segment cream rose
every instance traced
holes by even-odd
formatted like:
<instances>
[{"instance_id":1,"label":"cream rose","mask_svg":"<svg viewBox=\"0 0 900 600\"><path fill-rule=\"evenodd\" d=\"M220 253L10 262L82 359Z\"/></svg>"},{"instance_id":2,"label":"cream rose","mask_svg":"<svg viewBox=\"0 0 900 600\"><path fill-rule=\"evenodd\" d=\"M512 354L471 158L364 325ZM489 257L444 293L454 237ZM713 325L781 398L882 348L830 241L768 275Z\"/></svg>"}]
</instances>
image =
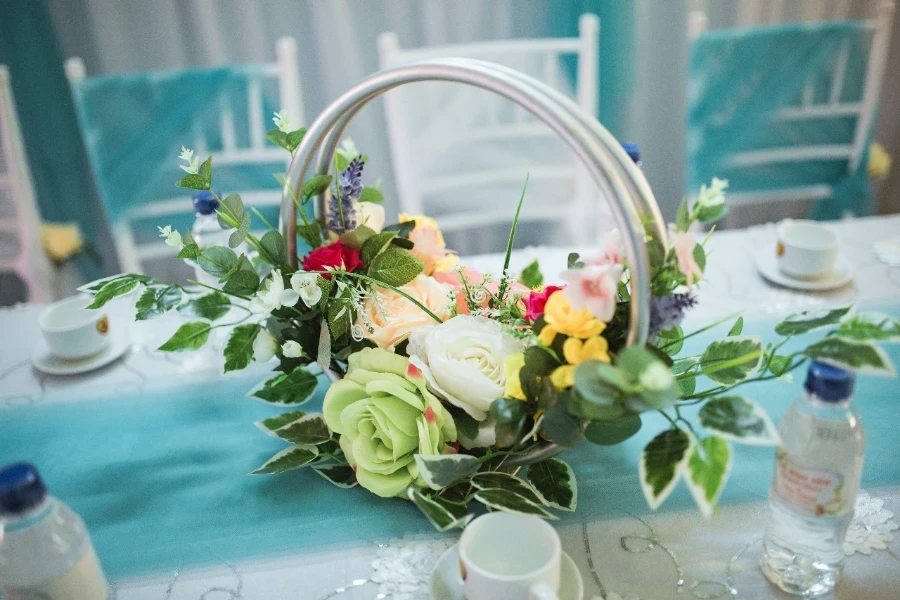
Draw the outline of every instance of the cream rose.
<instances>
[{"instance_id":1,"label":"cream rose","mask_svg":"<svg viewBox=\"0 0 900 600\"><path fill-rule=\"evenodd\" d=\"M405 340L416 329L434 323L434 319L404 296L392 290L374 286L363 303L358 320L366 338L374 342L378 347L388 350L393 350L395 346ZM451 285L440 283L430 276L420 275L411 282L399 288L406 294L414 298L442 320L449 318L450 312L449 293L452 289Z\"/></svg>"},{"instance_id":2,"label":"cream rose","mask_svg":"<svg viewBox=\"0 0 900 600\"><path fill-rule=\"evenodd\" d=\"M459 315L441 324L414 332L409 345L410 362L420 369L433 392L451 404L460 408L479 421L484 421L493 402L505 395L506 377L505 362L508 355L522 351L522 343L504 330L499 323L485 318L466 315Z\"/></svg>"}]
</instances>

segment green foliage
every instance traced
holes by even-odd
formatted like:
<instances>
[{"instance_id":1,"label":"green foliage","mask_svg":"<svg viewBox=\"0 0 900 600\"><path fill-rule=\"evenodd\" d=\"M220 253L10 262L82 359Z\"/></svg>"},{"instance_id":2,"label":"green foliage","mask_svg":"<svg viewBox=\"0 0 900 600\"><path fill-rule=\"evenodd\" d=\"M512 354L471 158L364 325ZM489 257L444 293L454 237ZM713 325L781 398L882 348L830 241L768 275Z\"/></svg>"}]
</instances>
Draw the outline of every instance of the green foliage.
<instances>
[{"instance_id":1,"label":"green foliage","mask_svg":"<svg viewBox=\"0 0 900 600\"><path fill-rule=\"evenodd\" d=\"M878 313L864 313L855 316L841 323L837 330L837 335L843 338L856 341L889 342L895 342L900 341L900 321L890 316Z\"/></svg>"},{"instance_id":2,"label":"green foliage","mask_svg":"<svg viewBox=\"0 0 900 600\"><path fill-rule=\"evenodd\" d=\"M255 422L256 426L269 435L276 437L275 431L298 420L308 413L301 410L296 410Z\"/></svg>"},{"instance_id":3,"label":"green foliage","mask_svg":"<svg viewBox=\"0 0 900 600\"><path fill-rule=\"evenodd\" d=\"M744 321L742 316L738 318L732 327L729 331L727 335L730 337L738 336L742 334Z\"/></svg>"},{"instance_id":4,"label":"green foliage","mask_svg":"<svg viewBox=\"0 0 900 600\"><path fill-rule=\"evenodd\" d=\"M301 188L301 196L304 200L320 194L327 190L333 179L331 175L324 174L326 175L317 175L306 181Z\"/></svg>"},{"instance_id":5,"label":"green foliage","mask_svg":"<svg viewBox=\"0 0 900 600\"><path fill-rule=\"evenodd\" d=\"M223 287L223 291L241 296L251 296L258 290L260 283L260 279L258 274L248 259L242 255L233 270L228 274L227 279Z\"/></svg>"},{"instance_id":6,"label":"green foliage","mask_svg":"<svg viewBox=\"0 0 900 600\"><path fill-rule=\"evenodd\" d=\"M448 487L460 481L467 479L477 471L480 465L479 460L473 456L464 454L429 455L421 454L415 454L415 461L420 475L431 489L438 490Z\"/></svg>"},{"instance_id":7,"label":"green foliage","mask_svg":"<svg viewBox=\"0 0 900 600\"><path fill-rule=\"evenodd\" d=\"M700 410L699 417L700 423L710 431L715 433L728 440L753 445L774 445L778 443L779 437L776 428L765 411L754 402L744 397L738 396L718 396L708 401Z\"/></svg>"},{"instance_id":8,"label":"green foliage","mask_svg":"<svg viewBox=\"0 0 900 600\"><path fill-rule=\"evenodd\" d=\"M811 359L828 363L848 370L875 375L892 376L896 375L895 369L888 355L880 348L872 343L851 341L837 337L830 337L818 341L806 348L804 354Z\"/></svg>"},{"instance_id":9,"label":"green foliage","mask_svg":"<svg viewBox=\"0 0 900 600\"><path fill-rule=\"evenodd\" d=\"M574 511L577 505L577 485L574 473L568 464L557 458L550 458L531 465L527 468L527 476L529 481L546 505L559 509L569 511Z\"/></svg>"},{"instance_id":10,"label":"green foliage","mask_svg":"<svg viewBox=\"0 0 900 600\"><path fill-rule=\"evenodd\" d=\"M493 511L509 512L532 515L547 519L555 519L555 517L538 504L530 501L521 495L510 490L504 489L487 489L476 491L473 498Z\"/></svg>"},{"instance_id":11,"label":"green foliage","mask_svg":"<svg viewBox=\"0 0 900 600\"><path fill-rule=\"evenodd\" d=\"M685 197L680 204L677 210L675 226L676 226L676 231L681 232L685 232L688 230L691 221L690 216L687 199Z\"/></svg>"},{"instance_id":12,"label":"green foliage","mask_svg":"<svg viewBox=\"0 0 900 600\"><path fill-rule=\"evenodd\" d=\"M584 263L580 259L580 254L573 252L568 254L567 261L567 269L580 268L584 268Z\"/></svg>"},{"instance_id":13,"label":"green foliage","mask_svg":"<svg viewBox=\"0 0 900 600\"><path fill-rule=\"evenodd\" d=\"M207 322L196 321L182 324L171 338L158 348L159 351L169 352L188 351L196 350L203 346L208 339L211 329L211 325Z\"/></svg>"},{"instance_id":14,"label":"green foliage","mask_svg":"<svg viewBox=\"0 0 900 600\"><path fill-rule=\"evenodd\" d=\"M539 289L542 284L543 284L544 278L537 259L524 268L520 276L519 281L522 285L532 289Z\"/></svg>"},{"instance_id":15,"label":"green foliage","mask_svg":"<svg viewBox=\"0 0 900 600\"><path fill-rule=\"evenodd\" d=\"M261 400L270 404L282 406L295 406L306 402L314 393L318 384L316 376L303 368L296 368L289 373L280 373L256 386L247 394L249 397Z\"/></svg>"},{"instance_id":16,"label":"green foliage","mask_svg":"<svg viewBox=\"0 0 900 600\"><path fill-rule=\"evenodd\" d=\"M376 257L368 267L368 275L372 278L389 286L400 287L415 279L424 269L424 264L407 252L398 248L388 248Z\"/></svg>"},{"instance_id":17,"label":"green foliage","mask_svg":"<svg viewBox=\"0 0 900 600\"><path fill-rule=\"evenodd\" d=\"M263 256L265 260L277 268L280 268L287 263L287 253L285 241L282 235L276 231L269 231L263 235L260 241L260 245L263 251Z\"/></svg>"},{"instance_id":18,"label":"green foliage","mask_svg":"<svg viewBox=\"0 0 900 600\"><path fill-rule=\"evenodd\" d=\"M851 312L853 306L838 307L840 308L812 311L805 311L791 315L785 319L775 327L775 331L780 335L785 336L798 335L812 331L832 325L836 325Z\"/></svg>"},{"instance_id":19,"label":"green foliage","mask_svg":"<svg viewBox=\"0 0 900 600\"><path fill-rule=\"evenodd\" d=\"M224 351L225 362L224 367L225 372L246 368L254 358L253 344L261 329L260 325L254 324L243 324L234 328L230 335Z\"/></svg>"},{"instance_id":20,"label":"green foliage","mask_svg":"<svg viewBox=\"0 0 900 600\"><path fill-rule=\"evenodd\" d=\"M308 223L298 223L296 230L298 235L313 249L320 247L322 244L322 229L321 224L317 221L312 221Z\"/></svg>"},{"instance_id":21,"label":"green foliage","mask_svg":"<svg viewBox=\"0 0 900 600\"><path fill-rule=\"evenodd\" d=\"M626 414L619 418L608 420L599 420L591 422L585 430L585 436L587 440L595 444L602 445L613 445L618 444L630 438L640 430L642 424L640 416L636 414Z\"/></svg>"},{"instance_id":22,"label":"green foliage","mask_svg":"<svg viewBox=\"0 0 900 600\"><path fill-rule=\"evenodd\" d=\"M307 414L294 421L274 431L276 436L289 442L300 445L320 445L332 439L332 435L321 414Z\"/></svg>"},{"instance_id":23,"label":"green foliage","mask_svg":"<svg viewBox=\"0 0 900 600\"><path fill-rule=\"evenodd\" d=\"M334 466L314 466L313 470L338 488L348 489L353 487L358 484L356 477L355 472L351 467L342 465Z\"/></svg>"},{"instance_id":24,"label":"green foliage","mask_svg":"<svg viewBox=\"0 0 900 600\"><path fill-rule=\"evenodd\" d=\"M726 440L718 436L713 436L704 439L695 445L686 465L685 479L694 499L704 516L711 517L717 500L725 485L732 463L732 451Z\"/></svg>"},{"instance_id":25,"label":"green foliage","mask_svg":"<svg viewBox=\"0 0 900 600\"><path fill-rule=\"evenodd\" d=\"M250 473L254 475L259 474L276 474L304 467L318 459L319 455L319 449L315 446L292 446L276 454L260 467Z\"/></svg>"},{"instance_id":26,"label":"green foliage","mask_svg":"<svg viewBox=\"0 0 900 600\"><path fill-rule=\"evenodd\" d=\"M702 356L700 361L702 373L717 383L729 385L744 381L754 376L760 365L763 354L761 339L757 336L732 336L712 343L707 347Z\"/></svg>"},{"instance_id":27,"label":"green foliage","mask_svg":"<svg viewBox=\"0 0 900 600\"><path fill-rule=\"evenodd\" d=\"M358 201L361 202L368 202L378 204L382 204L384 201L384 195L377 187L366 186L362 188Z\"/></svg>"},{"instance_id":28,"label":"green foliage","mask_svg":"<svg viewBox=\"0 0 900 600\"><path fill-rule=\"evenodd\" d=\"M223 229L233 229L240 226L245 216L249 217L246 212L240 194L234 193L229 195L221 202L217 211L217 218L219 226Z\"/></svg>"},{"instance_id":29,"label":"green foliage","mask_svg":"<svg viewBox=\"0 0 900 600\"><path fill-rule=\"evenodd\" d=\"M218 246L213 246L203 250L197 261L202 270L221 281L223 277L231 271L237 265L237 256L234 251L229 248Z\"/></svg>"},{"instance_id":30,"label":"green foliage","mask_svg":"<svg viewBox=\"0 0 900 600\"><path fill-rule=\"evenodd\" d=\"M639 465L639 473L643 491L651 510L657 508L669 495L682 472L692 449L691 439L688 434L679 429L670 429L659 434L644 448Z\"/></svg>"},{"instance_id":31,"label":"green foliage","mask_svg":"<svg viewBox=\"0 0 900 600\"><path fill-rule=\"evenodd\" d=\"M180 286L174 285L167 286L155 286L146 288L139 299L136 304L136 320L147 320L161 315L178 305L182 298L182 290Z\"/></svg>"},{"instance_id":32,"label":"green foliage","mask_svg":"<svg viewBox=\"0 0 900 600\"><path fill-rule=\"evenodd\" d=\"M397 233L392 231L383 231L372 236L365 240L361 246L360 259L364 265L371 265L375 258L390 245L391 240L396 237Z\"/></svg>"},{"instance_id":33,"label":"green foliage","mask_svg":"<svg viewBox=\"0 0 900 600\"><path fill-rule=\"evenodd\" d=\"M201 296L179 306L178 311L181 315L189 317L193 316L198 317L212 321L216 320L227 314L231 307L231 302L228 296L219 292L212 292L212 293Z\"/></svg>"},{"instance_id":34,"label":"green foliage","mask_svg":"<svg viewBox=\"0 0 900 600\"><path fill-rule=\"evenodd\" d=\"M474 515L469 515L465 506L445 500L440 497L425 490L419 490L411 486L407 492L407 496L420 510L438 531L443 532L456 528L464 528Z\"/></svg>"}]
</instances>

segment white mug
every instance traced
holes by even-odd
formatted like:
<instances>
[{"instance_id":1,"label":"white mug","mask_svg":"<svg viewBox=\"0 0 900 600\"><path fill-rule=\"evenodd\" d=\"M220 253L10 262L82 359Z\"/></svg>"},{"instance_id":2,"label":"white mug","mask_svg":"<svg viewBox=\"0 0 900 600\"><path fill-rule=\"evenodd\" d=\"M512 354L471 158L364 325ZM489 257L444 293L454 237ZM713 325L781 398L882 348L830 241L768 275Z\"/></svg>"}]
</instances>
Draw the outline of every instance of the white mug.
<instances>
[{"instance_id":1,"label":"white mug","mask_svg":"<svg viewBox=\"0 0 900 600\"><path fill-rule=\"evenodd\" d=\"M105 311L86 309L93 299L88 296L75 296L51 304L41 315L39 321L40 327L51 353L56 357L66 360L76 360L95 355L107 348L109 344L109 320Z\"/></svg>"},{"instance_id":2,"label":"white mug","mask_svg":"<svg viewBox=\"0 0 900 600\"><path fill-rule=\"evenodd\" d=\"M838 255L839 242L837 234L830 229L814 221L794 220L784 220L777 226L777 241L776 252L779 269L788 276L799 279L817 279L827 276L833 271Z\"/></svg>"},{"instance_id":3,"label":"white mug","mask_svg":"<svg viewBox=\"0 0 900 600\"><path fill-rule=\"evenodd\" d=\"M459 543L460 570L464 583L465 597L469 600L557 600L560 583L561 555L561 544L557 532L543 520L533 516L499 512L494 512L475 519L465 528Z\"/></svg>"}]
</instances>

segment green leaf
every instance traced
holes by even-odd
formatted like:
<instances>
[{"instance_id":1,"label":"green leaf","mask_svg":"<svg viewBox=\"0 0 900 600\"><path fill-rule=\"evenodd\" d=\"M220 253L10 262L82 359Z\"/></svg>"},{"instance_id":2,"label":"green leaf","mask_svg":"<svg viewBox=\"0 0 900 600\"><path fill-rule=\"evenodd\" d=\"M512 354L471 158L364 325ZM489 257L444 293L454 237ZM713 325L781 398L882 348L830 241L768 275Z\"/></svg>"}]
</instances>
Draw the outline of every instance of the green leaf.
<instances>
[{"instance_id":1,"label":"green leaf","mask_svg":"<svg viewBox=\"0 0 900 600\"><path fill-rule=\"evenodd\" d=\"M317 446L292 446L276 454L259 468L251 472L252 475L259 474L277 474L296 469L301 468L308 465L319 457L319 452Z\"/></svg>"},{"instance_id":2,"label":"green leaf","mask_svg":"<svg viewBox=\"0 0 900 600\"><path fill-rule=\"evenodd\" d=\"M191 350L197 350L205 344L209 336L211 329L210 323L205 322L196 321L183 324L168 341L158 348L159 351L172 352Z\"/></svg>"},{"instance_id":3,"label":"green leaf","mask_svg":"<svg viewBox=\"0 0 900 600\"><path fill-rule=\"evenodd\" d=\"M244 242L249 232L251 221L251 217L249 213L245 213L242 218L240 227L229 236L229 248L236 248Z\"/></svg>"},{"instance_id":4,"label":"green leaf","mask_svg":"<svg viewBox=\"0 0 900 600\"><path fill-rule=\"evenodd\" d=\"M727 440L752 445L777 445L780 439L777 431L768 414L756 403L746 398L739 396L719 396L708 401L701 409L699 413L700 423L708 430L719 435Z\"/></svg>"},{"instance_id":5,"label":"green leaf","mask_svg":"<svg viewBox=\"0 0 900 600\"><path fill-rule=\"evenodd\" d=\"M649 260L650 260L651 270L656 271L664 266L666 257L666 249L659 240L652 238L646 242L647 251Z\"/></svg>"},{"instance_id":6,"label":"green leaf","mask_svg":"<svg viewBox=\"0 0 900 600\"><path fill-rule=\"evenodd\" d=\"M82 285L75 289L80 292L95 295L104 287L111 282L124 279L132 279L136 280L140 283L151 283L151 278L143 274L127 273L102 278Z\"/></svg>"},{"instance_id":7,"label":"green leaf","mask_svg":"<svg viewBox=\"0 0 900 600\"><path fill-rule=\"evenodd\" d=\"M182 295L182 289L176 285L161 287L150 287L146 288L136 304L136 320L147 320L161 315L173 308L181 301Z\"/></svg>"},{"instance_id":8,"label":"green leaf","mask_svg":"<svg viewBox=\"0 0 900 600\"><path fill-rule=\"evenodd\" d=\"M760 365L763 354L761 339L757 336L733 336L711 343L702 354L700 362L702 373L717 383L728 385L744 381L754 376Z\"/></svg>"},{"instance_id":9,"label":"green leaf","mask_svg":"<svg viewBox=\"0 0 900 600\"><path fill-rule=\"evenodd\" d=\"M690 224L690 217L688 207L687 199L684 198L677 209L676 220L676 231L681 232L686 232Z\"/></svg>"},{"instance_id":10,"label":"green leaf","mask_svg":"<svg viewBox=\"0 0 900 600\"><path fill-rule=\"evenodd\" d=\"M496 489L503 489L516 493L531 502L540 505L545 503L543 499L538 493L532 485L513 475L501 472L481 472L473 475L471 479L472 486L479 490Z\"/></svg>"},{"instance_id":11,"label":"green leaf","mask_svg":"<svg viewBox=\"0 0 900 600\"><path fill-rule=\"evenodd\" d=\"M680 396L684 398L693 394L696 390L696 377L689 377L682 379L678 379L677 382L679 388Z\"/></svg>"},{"instance_id":12,"label":"green leaf","mask_svg":"<svg viewBox=\"0 0 900 600\"><path fill-rule=\"evenodd\" d=\"M423 263L407 252L398 248L388 248L374 259L369 266L368 271L369 277L388 285L398 287L405 285L417 277L422 271L424 267Z\"/></svg>"},{"instance_id":13,"label":"green leaf","mask_svg":"<svg viewBox=\"0 0 900 600\"><path fill-rule=\"evenodd\" d=\"M518 399L500 398L491 403L489 410L490 417L498 424L511 422L519 420L526 415L525 403Z\"/></svg>"},{"instance_id":14,"label":"green leaf","mask_svg":"<svg viewBox=\"0 0 900 600\"><path fill-rule=\"evenodd\" d=\"M178 258L180 258L192 260L196 260L200 256L201 252L199 246L195 243L192 243L184 245L177 255Z\"/></svg>"},{"instance_id":15,"label":"green leaf","mask_svg":"<svg viewBox=\"0 0 900 600\"><path fill-rule=\"evenodd\" d=\"M249 262L245 259L242 263L241 268L232 274L224 284L223 289L225 292L242 296L250 296L256 293L259 287L260 281L259 275Z\"/></svg>"},{"instance_id":16,"label":"green leaf","mask_svg":"<svg viewBox=\"0 0 900 600\"><path fill-rule=\"evenodd\" d=\"M497 511L508 512L532 515L547 519L554 519L556 518L539 505L528 500L524 497L515 492L504 489L488 489L476 491L473 498L491 509Z\"/></svg>"},{"instance_id":17,"label":"green leaf","mask_svg":"<svg viewBox=\"0 0 900 600\"><path fill-rule=\"evenodd\" d=\"M732 464L732 451L726 440L718 436L713 436L705 439L695 446L686 465L685 479L689 489L702 514L707 518L712 516L718 498L725 486Z\"/></svg>"},{"instance_id":18,"label":"green leaf","mask_svg":"<svg viewBox=\"0 0 900 600\"><path fill-rule=\"evenodd\" d=\"M337 172L341 172L347 169L350 159L346 156L342 150L338 150L334 157L335 168Z\"/></svg>"},{"instance_id":19,"label":"green leaf","mask_svg":"<svg viewBox=\"0 0 900 600\"><path fill-rule=\"evenodd\" d=\"M456 528L463 528L474 517L467 512L465 507L445 500L436 495L428 495L412 486L407 491L408 497L420 510L438 531L443 532Z\"/></svg>"},{"instance_id":20,"label":"green leaf","mask_svg":"<svg viewBox=\"0 0 900 600\"><path fill-rule=\"evenodd\" d=\"M544 279L540 269L539 263L536 259L522 270L519 281L522 285L532 289L538 289L543 283Z\"/></svg>"},{"instance_id":21,"label":"green leaf","mask_svg":"<svg viewBox=\"0 0 900 600\"><path fill-rule=\"evenodd\" d=\"M348 466L338 465L336 466L324 467L314 466L313 470L327 480L337 487L344 489L355 487L358 484L354 470Z\"/></svg>"},{"instance_id":22,"label":"green leaf","mask_svg":"<svg viewBox=\"0 0 900 600\"><path fill-rule=\"evenodd\" d=\"M318 445L326 442L331 439L331 432L321 414L307 414L295 421L282 427L275 431L275 435L280 438L292 443L302 445Z\"/></svg>"},{"instance_id":23,"label":"green leaf","mask_svg":"<svg viewBox=\"0 0 900 600\"><path fill-rule=\"evenodd\" d=\"M639 473L642 489L649 506L654 510L662 504L671 492L683 470L692 450L692 442L690 436L680 429L670 429L659 434L646 446L642 454L639 465Z\"/></svg>"},{"instance_id":24,"label":"green leaf","mask_svg":"<svg viewBox=\"0 0 900 600\"><path fill-rule=\"evenodd\" d=\"M314 393L318 384L317 377L303 368L296 368L290 374L282 373L257 385L246 396L255 398L271 404L282 406L295 406L306 402Z\"/></svg>"},{"instance_id":25,"label":"green leaf","mask_svg":"<svg viewBox=\"0 0 900 600\"><path fill-rule=\"evenodd\" d=\"M397 234L391 231L384 231L369 238L362 244L360 258L364 265L370 265L377 255L387 248L392 240Z\"/></svg>"},{"instance_id":26,"label":"green leaf","mask_svg":"<svg viewBox=\"0 0 900 600\"><path fill-rule=\"evenodd\" d=\"M684 343L684 334L683 330L680 326L676 325L667 330L659 332L659 342L657 346L670 356L675 356L682 350Z\"/></svg>"},{"instance_id":27,"label":"green leaf","mask_svg":"<svg viewBox=\"0 0 900 600\"><path fill-rule=\"evenodd\" d=\"M353 321L353 309L351 304L346 299L342 299L331 302L328 306L328 327L332 338L336 340L340 338L349 332Z\"/></svg>"},{"instance_id":28,"label":"green leaf","mask_svg":"<svg viewBox=\"0 0 900 600\"><path fill-rule=\"evenodd\" d=\"M568 464L557 458L550 458L531 465L527 469L528 480L541 497L545 504L561 510L574 511L577 505L577 485L574 473Z\"/></svg>"},{"instance_id":29,"label":"green leaf","mask_svg":"<svg viewBox=\"0 0 900 600\"><path fill-rule=\"evenodd\" d=\"M246 368L254 359L253 344L261 329L260 325L254 324L245 324L235 327L230 336L224 350L225 363L224 368L225 372Z\"/></svg>"},{"instance_id":30,"label":"green leaf","mask_svg":"<svg viewBox=\"0 0 900 600\"><path fill-rule=\"evenodd\" d=\"M694 246L692 253L694 260L700 268L700 270L705 272L706 266L706 252L703 246L699 243Z\"/></svg>"},{"instance_id":31,"label":"green leaf","mask_svg":"<svg viewBox=\"0 0 900 600\"><path fill-rule=\"evenodd\" d=\"M210 156L199 166L199 175L203 178L206 183L206 189L210 188L212 184L212 156Z\"/></svg>"},{"instance_id":32,"label":"green leaf","mask_svg":"<svg viewBox=\"0 0 900 600\"><path fill-rule=\"evenodd\" d=\"M779 377L788 371L793 361L793 356L773 355L768 359L768 368L771 373L777 377Z\"/></svg>"},{"instance_id":33,"label":"green leaf","mask_svg":"<svg viewBox=\"0 0 900 600\"><path fill-rule=\"evenodd\" d=\"M269 231L264 234L260 240L260 245L264 251L264 258L274 266L278 268L282 267L287 261L287 252L285 242L283 237L278 231Z\"/></svg>"},{"instance_id":34,"label":"green leaf","mask_svg":"<svg viewBox=\"0 0 900 600\"><path fill-rule=\"evenodd\" d=\"M243 202L239 194L233 193L225 198L217 210L217 218L219 226L223 229L232 229L236 227L233 223L242 224L245 216L249 217L244 208Z\"/></svg>"},{"instance_id":35,"label":"green leaf","mask_svg":"<svg viewBox=\"0 0 900 600\"><path fill-rule=\"evenodd\" d=\"M321 224L317 221L312 221L307 224L298 222L296 230L297 234L313 249L320 247L322 243L322 231Z\"/></svg>"},{"instance_id":36,"label":"green leaf","mask_svg":"<svg viewBox=\"0 0 900 600\"><path fill-rule=\"evenodd\" d=\"M258 428L268 435L273 437L277 437L274 432L284 426L296 421L308 413L301 410L287 412L283 414L258 421L254 423Z\"/></svg>"},{"instance_id":37,"label":"green leaf","mask_svg":"<svg viewBox=\"0 0 900 600\"><path fill-rule=\"evenodd\" d=\"M286 149L293 153L293 152L302 141L308 129L304 128L299 129L294 131L289 132L286 136Z\"/></svg>"},{"instance_id":38,"label":"green leaf","mask_svg":"<svg viewBox=\"0 0 900 600\"><path fill-rule=\"evenodd\" d=\"M364 225L359 225L354 230L346 232L340 236L341 242L347 247L355 249L360 249L365 241L376 235L376 232L370 228Z\"/></svg>"},{"instance_id":39,"label":"green leaf","mask_svg":"<svg viewBox=\"0 0 900 600\"><path fill-rule=\"evenodd\" d=\"M319 195L328 188L332 181L332 175L324 174L326 175L317 175L306 181L301 188L301 198L306 199Z\"/></svg>"},{"instance_id":40,"label":"green leaf","mask_svg":"<svg viewBox=\"0 0 900 600\"><path fill-rule=\"evenodd\" d=\"M572 401L573 393L570 391L560 394L555 403L545 412L542 425L545 436L551 441L557 444L570 447L579 444L583 439L582 425L581 420L571 414L570 408Z\"/></svg>"},{"instance_id":41,"label":"green leaf","mask_svg":"<svg viewBox=\"0 0 900 600\"><path fill-rule=\"evenodd\" d=\"M231 302L228 296L219 292L214 292L194 299L178 307L178 311L181 315L189 317L193 316L203 318L212 321L216 320L227 314L231 307Z\"/></svg>"},{"instance_id":42,"label":"green leaf","mask_svg":"<svg viewBox=\"0 0 900 600\"><path fill-rule=\"evenodd\" d=\"M187 174L175 184L179 187L197 190L205 190L209 189L210 185L200 174Z\"/></svg>"},{"instance_id":43,"label":"green leaf","mask_svg":"<svg viewBox=\"0 0 900 600\"><path fill-rule=\"evenodd\" d=\"M580 268L584 268L584 263L580 259L580 254L573 252L568 254L567 261L567 269Z\"/></svg>"},{"instance_id":44,"label":"green leaf","mask_svg":"<svg viewBox=\"0 0 900 600\"><path fill-rule=\"evenodd\" d=\"M265 138L284 149L289 151L293 151L288 145L287 138L287 134L279 129L272 129L267 132Z\"/></svg>"},{"instance_id":45,"label":"green leaf","mask_svg":"<svg viewBox=\"0 0 900 600\"><path fill-rule=\"evenodd\" d=\"M811 311L805 311L791 315L784 320L775 327L776 333L783 336L798 335L839 323L845 317L852 312L853 305L831 309Z\"/></svg>"},{"instance_id":46,"label":"green leaf","mask_svg":"<svg viewBox=\"0 0 900 600\"><path fill-rule=\"evenodd\" d=\"M415 454L415 461L420 475L431 489L438 490L448 487L460 481L468 478L477 471L481 464L478 459L473 456L464 454L434 455Z\"/></svg>"},{"instance_id":47,"label":"green leaf","mask_svg":"<svg viewBox=\"0 0 900 600\"><path fill-rule=\"evenodd\" d=\"M395 232L399 238L408 238L409 235L415 227L415 220L410 220L403 223L392 224L383 228L383 232Z\"/></svg>"},{"instance_id":48,"label":"green leaf","mask_svg":"<svg viewBox=\"0 0 900 600\"><path fill-rule=\"evenodd\" d=\"M592 421L585 430L585 436L588 441L600 445L613 445L618 444L630 438L640 430L642 423L639 414L628 413L620 418L605 420Z\"/></svg>"},{"instance_id":49,"label":"green leaf","mask_svg":"<svg viewBox=\"0 0 900 600\"><path fill-rule=\"evenodd\" d=\"M103 285L96 293L92 302L85 308L92 309L97 309L102 307L111 300L128 293L135 289L141 283L150 281L146 276L138 276L127 274L110 280Z\"/></svg>"},{"instance_id":50,"label":"green leaf","mask_svg":"<svg viewBox=\"0 0 900 600\"><path fill-rule=\"evenodd\" d=\"M232 270L236 266L238 257L231 249L219 246L213 246L203 250L197 261L201 269L215 278L220 279Z\"/></svg>"},{"instance_id":51,"label":"green leaf","mask_svg":"<svg viewBox=\"0 0 900 600\"><path fill-rule=\"evenodd\" d=\"M699 221L705 224L709 224L717 221L724 217L728 212L728 206L724 203L711 206L698 206L695 213Z\"/></svg>"},{"instance_id":52,"label":"green leaf","mask_svg":"<svg viewBox=\"0 0 900 600\"><path fill-rule=\"evenodd\" d=\"M900 321L890 316L879 313L870 312L857 315L842 323L836 332L838 336L847 339L858 341L869 341L892 342L900 341Z\"/></svg>"},{"instance_id":53,"label":"green leaf","mask_svg":"<svg viewBox=\"0 0 900 600\"><path fill-rule=\"evenodd\" d=\"M358 202L367 202L379 204L384 203L384 194L377 188L369 186L362 187Z\"/></svg>"},{"instance_id":54,"label":"green leaf","mask_svg":"<svg viewBox=\"0 0 900 600\"><path fill-rule=\"evenodd\" d=\"M884 350L869 342L857 342L837 337L830 337L821 340L808 347L804 352L807 357L858 373L886 376L895 376L896 372L891 360Z\"/></svg>"},{"instance_id":55,"label":"green leaf","mask_svg":"<svg viewBox=\"0 0 900 600\"><path fill-rule=\"evenodd\" d=\"M461 437L474 441L479 433L479 422L464 411L450 405L445 405L445 409L449 411L456 426L457 430Z\"/></svg>"},{"instance_id":56,"label":"green leaf","mask_svg":"<svg viewBox=\"0 0 900 600\"><path fill-rule=\"evenodd\" d=\"M738 336L742 333L744 322L743 317L738 317L735 323L732 327L727 335L730 337Z\"/></svg>"}]
</instances>

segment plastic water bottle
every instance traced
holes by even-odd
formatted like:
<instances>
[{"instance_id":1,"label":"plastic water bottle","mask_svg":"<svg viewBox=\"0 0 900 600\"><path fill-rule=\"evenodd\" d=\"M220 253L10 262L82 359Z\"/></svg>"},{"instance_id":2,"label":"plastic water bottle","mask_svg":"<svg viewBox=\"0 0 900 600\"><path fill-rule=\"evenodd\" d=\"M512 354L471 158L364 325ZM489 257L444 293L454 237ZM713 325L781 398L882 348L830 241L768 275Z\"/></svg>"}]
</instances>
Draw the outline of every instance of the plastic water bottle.
<instances>
[{"instance_id":1,"label":"plastic water bottle","mask_svg":"<svg viewBox=\"0 0 900 600\"><path fill-rule=\"evenodd\" d=\"M35 467L26 463L16 463L0 469L0 519L5 530L0 547L0 597L9 600L29 600L38 598L48 600L108 600L109 589L84 523L81 518L60 501L49 495Z\"/></svg>"},{"instance_id":2,"label":"plastic water bottle","mask_svg":"<svg viewBox=\"0 0 900 600\"><path fill-rule=\"evenodd\" d=\"M853 373L814 361L809 368L804 394L787 410L780 423L781 446L777 451L773 481L769 496L770 514L760 560L762 569L768 579L786 592L811 597L829 593L840 579L844 557L842 544L853 514L856 497L860 482L865 446L865 438L859 414L852 404Z\"/></svg>"}]
</instances>

